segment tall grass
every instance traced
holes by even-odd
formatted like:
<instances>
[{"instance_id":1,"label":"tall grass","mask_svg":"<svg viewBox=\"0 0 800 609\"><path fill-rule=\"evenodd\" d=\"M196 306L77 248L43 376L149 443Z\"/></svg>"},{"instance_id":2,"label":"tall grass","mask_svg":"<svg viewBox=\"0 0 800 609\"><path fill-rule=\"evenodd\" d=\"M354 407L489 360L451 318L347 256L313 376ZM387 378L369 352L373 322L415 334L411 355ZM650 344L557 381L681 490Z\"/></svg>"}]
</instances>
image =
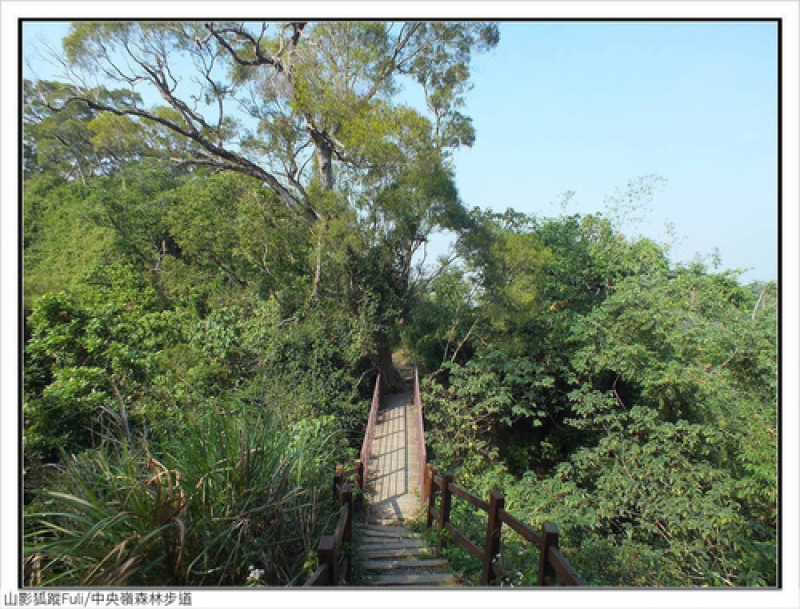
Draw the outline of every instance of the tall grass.
<instances>
[{"instance_id":1,"label":"tall grass","mask_svg":"<svg viewBox=\"0 0 800 609\"><path fill-rule=\"evenodd\" d=\"M330 485L331 465L343 449L343 442L332 418L301 421L287 427L265 412L220 413L211 411L190 417L169 439L155 442L142 439L107 440L99 449L65 459L65 467L51 489L32 504L26 517L26 566L30 583L45 585L181 585L244 585L250 569L263 569L262 581L270 585L290 585L301 582L305 563L333 513Z\"/></svg>"}]
</instances>

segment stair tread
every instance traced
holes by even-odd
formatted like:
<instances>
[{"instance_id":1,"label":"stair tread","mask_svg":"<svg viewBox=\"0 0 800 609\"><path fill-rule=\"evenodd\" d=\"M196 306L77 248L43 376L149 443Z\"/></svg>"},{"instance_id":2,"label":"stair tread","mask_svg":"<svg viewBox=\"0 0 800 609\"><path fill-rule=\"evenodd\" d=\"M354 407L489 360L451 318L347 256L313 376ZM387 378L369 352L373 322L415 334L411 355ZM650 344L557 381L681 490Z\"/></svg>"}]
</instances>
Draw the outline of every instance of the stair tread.
<instances>
[{"instance_id":1,"label":"stair tread","mask_svg":"<svg viewBox=\"0 0 800 609\"><path fill-rule=\"evenodd\" d=\"M366 549L362 545L363 554L366 559L387 558L402 558L421 555L428 555L433 554L433 550L424 547L410 548L381 548L381 547Z\"/></svg>"},{"instance_id":2,"label":"stair tread","mask_svg":"<svg viewBox=\"0 0 800 609\"><path fill-rule=\"evenodd\" d=\"M388 539L374 540L362 540L362 547L365 549L372 549L384 547L407 547L411 548L422 547L427 547L424 541L419 539L387 538Z\"/></svg>"},{"instance_id":3,"label":"stair tread","mask_svg":"<svg viewBox=\"0 0 800 609\"><path fill-rule=\"evenodd\" d=\"M432 559L423 559L419 560L413 559L389 560L368 560L363 563L363 568L368 571L385 570L410 569L436 568L446 566L448 563L447 559L441 558L436 558Z\"/></svg>"},{"instance_id":4,"label":"stair tread","mask_svg":"<svg viewBox=\"0 0 800 609\"><path fill-rule=\"evenodd\" d=\"M385 538L394 539L398 538L409 539L421 539L422 535L418 533L407 532L403 533L399 532L381 531L365 530L361 529L361 534L364 539L381 539Z\"/></svg>"},{"instance_id":5,"label":"stair tread","mask_svg":"<svg viewBox=\"0 0 800 609\"><path fill-rule=\"evenodd\" d=\"M457 585L459 580L455 575L448 573L428 573L424 574L406 573L401 574L383 574L374 576L370 580L371 585L376 586L436 586Z\"/></svg>"},{"instance_id":6,"label":"stair tread","mask_svg":"<svg viewBox=\"0 0 800 609\"><path fill-rule=\"evenodd\" d=\"M384 532L388 532L411 533L410 529L401 524L389 524L369 523L359 525L360 530Z\"/></svg>"}]
</instances>

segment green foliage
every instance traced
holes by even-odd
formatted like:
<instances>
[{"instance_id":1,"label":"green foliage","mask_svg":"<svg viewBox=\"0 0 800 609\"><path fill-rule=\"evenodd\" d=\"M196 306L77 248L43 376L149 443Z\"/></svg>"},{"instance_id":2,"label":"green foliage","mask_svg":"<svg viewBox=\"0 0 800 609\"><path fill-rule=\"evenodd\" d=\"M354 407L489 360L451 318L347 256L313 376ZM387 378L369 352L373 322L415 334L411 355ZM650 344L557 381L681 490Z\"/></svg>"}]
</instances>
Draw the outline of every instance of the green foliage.
<instances>
[{"instance_id":1,"label":"green foliage","mask_svg":"<svg viewBox=\"0 0 800 609\"><path fill-rule=\"evenodd\" d=\"M557 521L564 545L572 550L575 567L596 583L634 586L659 584L669 586L706 585L774 585L775 537L749 519L736 498L736 482L720 460L724 436L714 427L681 421L664 423L653 410L639 406L621 411L614 397L581 396L576 411L581 418L577 425L601 426L606 432L594 447L581 447L545 481L526 476L509 495L514 509L533 522ZM641 558L630 563L632 552Z\"/></svg>"},{"instance_id":2,"label":"green foliage","mask_svg":"<svg viewBox=\"0 0 800 609\"><path fill-rule=\"evenodd\" d=\"M229 171L210 176L197 176L169 193L169 203L163 218L166 230L175 244L175 253L164 257L159 282L162 290L172 298L195 307L202 317L209 307L229 305L233 291L256 290L260 299L273 298L279 302L284 316L292 316L307 303L313 292L311 275L318 247L325 251L323 278L327 281L340 281L337 257L351 238L347 233L353 230L344 210L327 207L322 195L313 197L318 207L337 219L322 220L314 227L315 235L307 224L290 214L275 195L250 178Z\"/></svg>"},{"instance_id":3,"label":"green foliage","mask_svg":"<svg viewBox=\"0 0 800 609\"><path fill-rule=\"evenodd\" d=\"M472 288L463 270L456 268L443 268L436 277L414 288L412 292L402 331L404 345L415 353L423 369L435 370L445 361L463 361L471 352L470 347L462 349L467 344L471 329L475 327L478 321L472 301Z\"/></svg>"},{"instance_id":4,"label":"green foliage","mask_svg":"<svg viewBox=\"0 0 800 609\"><path fill-rule=\"evenodd\" d=\"M460 463L466 471L460 475L469 477L487 470L497 469L497 460L517 472L526 470L532 463L546 460L553 455L536 453L534 438L541 439L547 432L541 429L556 414L547 400L555 381L540 365L528 358L511 356L499 348L486 348L478 351L464 367L446 363L442 368L448 375L448 388L431 381L426 387L426 419L433 423L430 433L437 463L448 468ZM538 448L544 451L553 446L543 441ZM523 451L515 441L521 437L526 446ZM477 471L465 464L479 465Z\"/></svg>"},{"instance_id":5,"label":"green foliage","mask_svg":"<svg viewBox=\"0 0 800 609\"><path fill-rule=\"evenodd\" d=\"M332 417L297 422L287 427L267 413L236 407L229 412L207 411L186 418L171 439L160 442L130 439L105 443L96 450L66 460L64 471L31 509L26 520L26 556L37 558L43 585L122 585L151 586L244 585L250 565L264 569L264 581L270 585L297 584L306 555L314 548L326 524L325 513L330 513L330 459L342 454L343 444Z\"/></svg>"},{"instance_id":6,"label":"green foliage","mask_svg":"<svg viewBox=\"0 0 800 609\"><path fill-rule=\"evenodd\" d=\"M102 430L104 417L115 413L125 419L133 403L142 399L156 363L157 353L174 334L173 319L159 313L154 306L155 294L127 267L104 267L85 275L76 287L81 299L64 293L44 295L34 301L27 323L30 336L25 352L25 394L26 450L37 459L52 460L60 448L70 453L92 445L92 438Z\"/></svg>"},{"instance_id":7,"label":"green foliage","mask_svg":"<svg viewBox=\"0 0 800 609\"><path fill-rule=\"evenodd\" d=\"M26 178L36 175L54 174L68 180L77 180L84 184L92 176L105 173L141 156L145 151L144 133L140 124L130 117L98 113L83 101L74 99L74 88L67 84L58 82L25 80L23 84L24 156L24 174ZM110 90L100 87L91 92L92 96L104 103L132 104L141 103L139 96L126 90Z\"/></svg>"},{"instance_id":8,"label":"green foliage","mask_svg":"<svg viewBox=\"0 0 800 609\"><path fill-rule=\"evenodd\" d=\"M45 82L24 82L24 214L25 300L24 441L29 565L42 564L46 584L168 585L243 584L250 565L264 569L269 584L295 583L332 508L319 499L331 462L359 443L375 371L391 386L391 348L401 341L431 374L424 386L430 455L480 496L502 487L510 509L537 527L546 519L559 524L565 554L588 582L607 585L766 586L776 585L777 465L777 285L742 286L736 273L711 273L699 263L673 268L663 247L651 240L625 238L618 223L634 221L661 182L650 175L631 182L607 201L610 215L538 217L464 209L455 186L451 153L476 137L464 108L473 54L497 46L498 28L490 23L427 22L213 23L80 23L74 25L63 46L69 67L125 84L125 91ZM508 534L503 562L515 586L533 584L535 553ZM430 272L420 262L432 234L454 233L453 255ZM423 111L399 104L394 94L408 82L421 86L428 107ZM476 514L457 502L452 517L478 543L483 531ZM179 61L197 68L196 89L170 86ZM168 106L146 109L129 84L153 86ZM467 573L478 567L453 549L445 551Z\"/></svg>"},{"instance_id":9,"label":"green foliage","mask_svg":"<svg viewBox=\"0 0 800 609\"><path fill-rule=\"evenodd\" d=\"M26 181L23 211L23 239L25 271L23 281L25 306L29 308L33 299L46 293L55 293L72 289L79 276L89 268L102 262L113 250L113 233L106 228L96 225L91 219L90 211L85 204L86 188L74 183L66 183L41 176Z\"/></svg>"},{"instance_id":10,"label":"green foliage","mask_svg":"<svg viewBox=\"0 0 800 609\"><path fill-rule=\"evenodd\" d=\"M431 453L441 466L454 469L458 480L481 496L498 487L506 492L508 509L537 528L547 519L558 524L565 554L583 577L593 584L633 586L774 586L776 581L777 450L776 321L775 284L742 286L734 273L712 274L699 264L670 269L663 251L652 240L626 240L602 217L571 217L541 221L508 214L500 236L532 233L550 251L543 265L530 270L531 282L520 291L529 298L521 307L509 296L471 305L471 316L491 321L473 328L474 345L464 363L447 363L424 388ZM514 260L512 250L497 247L505 241L484 237L477 259L483 283L500 296L507 285L492 279L497 264ZM533 574L514 558L522 548L511 541L504 562L516 585L535 582ZM511 276L520 282L525 271Z\"/></svg>"}]
</instances>

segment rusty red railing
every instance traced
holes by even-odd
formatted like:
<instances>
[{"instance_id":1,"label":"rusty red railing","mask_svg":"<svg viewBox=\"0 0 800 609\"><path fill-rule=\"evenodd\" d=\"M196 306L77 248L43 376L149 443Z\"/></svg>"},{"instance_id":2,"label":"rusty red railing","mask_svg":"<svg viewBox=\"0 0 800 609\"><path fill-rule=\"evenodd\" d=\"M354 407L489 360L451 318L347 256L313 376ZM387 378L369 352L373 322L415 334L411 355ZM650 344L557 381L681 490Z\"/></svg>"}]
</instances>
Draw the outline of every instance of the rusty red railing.
<instances>
[{"instance_id":1,"label":"rusty red railing","mask_svg":"<svg viewBox=\"0 0 800 609\"><path fill-rule=\"evenodd\" d=\"M369 462L371 458L373 442L375 433L375 427L381 398L380 385L381 377L380 373L376 379L371 406L361 450L360 457L361 462L359 476L360 480L357 481L358 486L363 490L368 477L368 472Z\"/></svg>"},{"instance_id":2,"label":"rusty red railing","mask_svg":"<svg viewBox=\"0 0 800 609\"><path fill-rule=\"evenodd\" d=\"M415 364L414 369L413 405L417 418L417 446L418 470L421 502L424 507L426 500L426 489L425 478L426 474L427 454L424 432L424 424L423 409L420 394L418 369Z\"/></svg>"}]
</instances>

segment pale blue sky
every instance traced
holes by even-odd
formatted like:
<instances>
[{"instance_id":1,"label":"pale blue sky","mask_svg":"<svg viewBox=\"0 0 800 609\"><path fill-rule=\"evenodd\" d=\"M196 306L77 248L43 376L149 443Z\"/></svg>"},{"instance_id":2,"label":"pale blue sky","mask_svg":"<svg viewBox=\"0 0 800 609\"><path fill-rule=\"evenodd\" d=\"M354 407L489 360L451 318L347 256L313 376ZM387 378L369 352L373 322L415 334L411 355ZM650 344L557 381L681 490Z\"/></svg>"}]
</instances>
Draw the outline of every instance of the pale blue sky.
<instances>
[{"instance_id":1,"label":"pale blue sky","mask_svg":"<svg viewBox=\"0 0 800 609\"><path fill-rule=\"evenodd\" d=\"M667 181L650 202L647 222L627 228L630 235L642 234L666 242L665 222L674 223L673 260L688 261L697 253L707 256L718 247L723 268L750 269L742 279L777 279L777 25L773 22L539 22L502 22L500 44L493 52L476 56L473 87L464 111L473 118L478 135L475 147L458 152L454 161L459 191L465 204L503 211L507 207L544 216L560 215L559 196L568 190L577 192L566 213L603 212L605 198L641 175L658 175ZM26 50L44 29L51 45L67 30L67 23L26 25Z\"/></svg>"},{"instance_id":2,"label":"pale blue sky","mask_svg":"<svg viewBox=\"0 0 800 609\"><path fill-rule=\"evenodd\" d=\"M495 51L478 59L467 109L477 129L477 144L457 156L457 180L464 203L502 210L509 206L525 212L554 216L562 211L554 203L564 191L577 191L568 213L602 211L604 198L640 175L655 174L668 180L650 203L649 225L631 229L664 241L664 221L673 221L680 241L673 247L675 260L689 261L697 251L706 256L717 246L724 268L753 268L743 279L776 279L777 275L777 24L760 22L517 22L501 24L501 43Z\"/></svg>"}]
</instances>

